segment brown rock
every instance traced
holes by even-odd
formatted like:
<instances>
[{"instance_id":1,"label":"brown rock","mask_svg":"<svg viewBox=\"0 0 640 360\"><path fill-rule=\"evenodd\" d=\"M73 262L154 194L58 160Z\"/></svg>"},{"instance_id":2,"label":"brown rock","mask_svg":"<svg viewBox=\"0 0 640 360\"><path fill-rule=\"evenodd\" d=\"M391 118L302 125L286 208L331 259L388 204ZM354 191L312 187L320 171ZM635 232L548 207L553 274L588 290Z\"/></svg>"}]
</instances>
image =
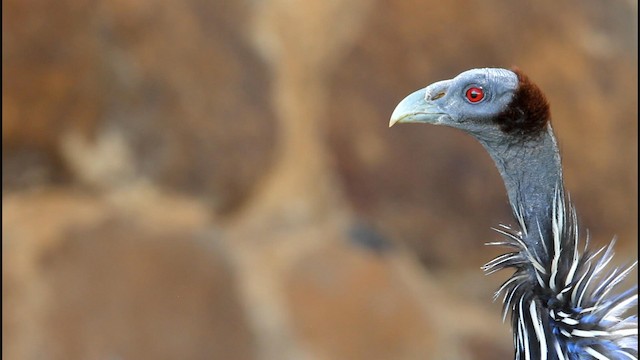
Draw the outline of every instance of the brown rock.
<instances>
[{"instance_id":1,"label":"brown rock","mask_svg":"<svg viewBox=\"0 0 640 360\"><path fill-rule=\"evenodd\" d=\"M3 225L3 338L9 345L2 350L8 359L95 357L314 359L487 359L512 357L508 324L500 324L499 304L490 304L490 294L501 278L481 276L478 267L498 251L481 245L495 237L488 227L511 218L501 182L488 156L472 138L450 129L412 126L387 129L388 116L400 98L412 90L471 67L518 65L549 94L556 128L564 154L568 187L596 244L620 234L619 248L634 250L637 233L637 84L635 24L629 2L567 1L512 2L456 0L449 2L312 1L299 6L289 1L115 1L86 4L65 0L52 4L11 0L3 2ZM389 235L391 248L372 237L353 241L344 230L360 215ZM210 235L211 210L236 216L217 221L225 236ZM415 252L430 271L423 269L411 254ZM64 185L52 192L50 184Z\"/></svg>"},{"instance_id":2,"label":"brown rock","mask_svg":"<svg viewBox=\"0 0 640 360\"><path fill-rule=\"evenodd\" d=\"M125 2L104 2L89 6L69 0L52 5L34 6L18 1L2 3L9 14L4 25L3 70L3 170L3 187L21 188L54 182L88 183L86 173L93 171L62 151L68 135L84 137L89 144L101 144L101 138L119 134L131 155L132 178L124 178L121 183L139 175L171 189L198 196L220 212L233 210L245 199L258 177L267 168L274 139L273 116L267 91L269 82L267 70L250 46L243 25L249 14L247 8L236 1L212 2L191 1L186 3L142 1L132 5Z\"/></svg>"},{"instance_id":3,"label":"brown rock","mask_svg":"<svg viewBox=\"0 0 640 360\"><path fill-rule=\"evenodd\" d=\"M404 283L387 258L355 248L332 245L329 241L323 248L302 258L291 268L286 283L295 328L304 341L317 351L321 359L419 359L435 352L438 347L438 330L410 289Z\"/></svg>"},{"instance_id":4,"label":"brown rock","mask_svg":"<svg viewBox=\"0 0 640 360\"><path fill-rule=\"evenodd\" d=\"M120 207L72 193L13 196L3 202L8 215L3 212L3 327L4 341L11 344L2 353L9 359L32 359L44 356L53 359L121 357L141 359L214 358L252 359L253 341L236 294L233 271L218 238L201 225L185 227L183 222L166 219L161 223L123 215ZM173 204L172 211L190 210L178 201Z\"/></svg>"}]
</instances>

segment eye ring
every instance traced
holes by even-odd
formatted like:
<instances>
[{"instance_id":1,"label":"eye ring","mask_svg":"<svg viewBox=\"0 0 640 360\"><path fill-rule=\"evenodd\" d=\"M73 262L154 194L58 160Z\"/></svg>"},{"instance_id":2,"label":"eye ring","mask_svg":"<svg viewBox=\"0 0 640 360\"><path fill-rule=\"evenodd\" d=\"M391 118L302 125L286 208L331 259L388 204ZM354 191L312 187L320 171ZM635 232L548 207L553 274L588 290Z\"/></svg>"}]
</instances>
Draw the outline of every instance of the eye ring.
<instances>
[{"instance_id":1,"label":"eye ring","mask_svg":"<svg viewBox=\"0 0 640 360\"><path fill-rule=\"evenodd\" d=\"M485 93L482 87L477 86L473 86L468 88L465 92L465 98L471 103L478 103L482 101L485 97Z\"/></svg>"}]
</instances>

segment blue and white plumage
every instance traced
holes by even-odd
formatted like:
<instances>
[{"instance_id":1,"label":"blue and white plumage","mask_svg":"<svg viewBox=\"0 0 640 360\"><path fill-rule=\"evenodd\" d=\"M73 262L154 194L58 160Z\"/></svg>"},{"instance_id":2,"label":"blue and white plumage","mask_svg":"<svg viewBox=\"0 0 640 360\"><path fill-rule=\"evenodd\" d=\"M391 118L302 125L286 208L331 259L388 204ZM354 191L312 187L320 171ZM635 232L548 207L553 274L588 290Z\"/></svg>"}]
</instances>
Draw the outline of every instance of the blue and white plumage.
<instances>
[{"instance_id":1,"label":"blue and white plumage","mask_svg":"<svg viewBox=\"0 0 640 360\"><path fill-rule=\"evenodd\" d=\"M490 69L471 69L450 80L439 81L406 97L394 110L389 124L413 122L444 125L464 130L476 138L490 154L503 178L517 227L501 226L495 229L504 239L488 244L509 247L512 251L497 257L482 267L488 274L507 268L516 270L494 295L503 299L503 320L510 311L512 324L516 359L572 360L581 359L638 359L638 323L636 314L629 315L629 310L637 306L638 297L637 286L625 291L619 291L620 284L638 263L622 268L607 269L613 255L614 242L594 252L588 248L588 238L581 244L576 213L564 189L559 151L550 122L549 106L542 92L520 70Z\"/></svg>"},{"instance_id":2,"label":"blue and white plumage","mask_svg":"<svg viewBox=\"0 0 640 360\"><path fill-rule=\"evenodd\" d=\"M512 247L514 251L497 257L482 268L489 274L505 268L513 268L517 271L496 291L496 298L503 294L503 320L511 310L517 359L637 359L638 324L636 315L620 317L638 302L637 286L619 294L613 294L619 284L636 266L637 262L626 268L607 271L606 267L612 258L614 241L595 252L588 250L588 240L581 246L575 210L570 206L561 191L557 191L554 203L552 240L542 242L554 245L541 254L532 251L523 240L527 235L525 231L503 226L494 230L504 236L504 241L488 243L494 245ZM519 223L520 229L526 229L525 224ZM540 355L533 358L532 353Z\"/></svg>"}]
</instances>

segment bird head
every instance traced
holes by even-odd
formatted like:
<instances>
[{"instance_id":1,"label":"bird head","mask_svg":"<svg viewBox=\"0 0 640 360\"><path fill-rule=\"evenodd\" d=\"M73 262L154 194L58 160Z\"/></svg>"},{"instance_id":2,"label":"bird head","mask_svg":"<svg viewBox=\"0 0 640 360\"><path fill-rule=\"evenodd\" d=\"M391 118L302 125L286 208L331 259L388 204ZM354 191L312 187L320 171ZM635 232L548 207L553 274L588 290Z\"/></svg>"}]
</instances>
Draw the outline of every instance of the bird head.
<instances>
[{"instance_id":1,"label":"bird head","mask_svg":"<svg viewBox=\"0 0 640 360\"><path fill-rule=\"evenodd\" d=\"M510 70L495 68L470 69L449 80L439 81L412 93L401 101L392 113L389 126L399 123L424 123L448 126L461 129L484 141L509 138L517 139L534 135L544 129L549 117L549 109L548 104L541 91L518 69Z\"/></svg>"}]
</instances>

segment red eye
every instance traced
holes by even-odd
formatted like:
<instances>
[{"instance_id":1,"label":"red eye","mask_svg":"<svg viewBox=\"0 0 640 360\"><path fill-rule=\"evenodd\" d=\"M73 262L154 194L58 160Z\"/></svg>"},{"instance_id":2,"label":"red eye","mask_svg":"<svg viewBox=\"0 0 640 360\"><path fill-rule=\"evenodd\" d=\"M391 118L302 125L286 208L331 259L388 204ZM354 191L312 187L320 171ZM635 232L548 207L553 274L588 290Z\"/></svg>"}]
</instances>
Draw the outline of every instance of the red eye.
<instances>
[{"instance_id":1,"label":"red eye","mask_svg":"<svg viewBox=\"0 0 640 360\"><path fill-rule=\"evenodd\" d=\"M484 92L482 88L476 87L470 87L466 92L466 96L467 100L473 103L476 103L480 101L484 98Z\"/></svg>"}]
</instances>

